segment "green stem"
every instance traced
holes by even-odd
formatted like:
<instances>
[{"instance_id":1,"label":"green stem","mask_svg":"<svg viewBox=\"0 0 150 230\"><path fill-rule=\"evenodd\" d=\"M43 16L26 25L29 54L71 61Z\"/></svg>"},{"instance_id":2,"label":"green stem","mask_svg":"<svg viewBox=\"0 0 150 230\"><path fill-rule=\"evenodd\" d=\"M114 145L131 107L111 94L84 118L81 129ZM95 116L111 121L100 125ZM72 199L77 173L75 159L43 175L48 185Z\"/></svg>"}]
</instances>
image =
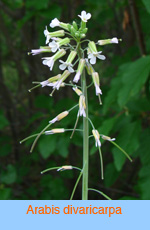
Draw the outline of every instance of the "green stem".
<instances>
[{"instance_id":1,"label":"green stem","mask_svg":"<svg viewBox=\"0 0 150 230\"><path fill-rule=\"evenodd\" d=\"M84 167L82 181L82 200L88 200L88 175L89 157L89 137L88 139L89 133L88 116L88 104L87 89L85 73L85 71L83 71L82 78L82 91L85 97L86 109L86 117L83 117L83 165Z\"/></svg>"},{"instance_id":2,"label":"green stem","mask_svg":"<svg viewBox=\"0 0 150 230\"><path fill-rule=\"evenodd\" d=\"M76 182L71 195L70 200L72 200L77 186L79 182L83 172L83 170L82 170L79 175Z\"/></svg>"},{"instance_id":3,"label":"green stem","mask_svg":"<svg viewBox=\"0 0 150 230\"><path fill-rule=\"evenodd\" d=\"M51 125L51 123L47 125L38 135L35 139L31 147L30 152L32 153L33 150L37 142L40 137Z\"/></svg>"},{"instance_id":4,"label":"green stem","mask_svg":"<svg viewBox=\"0 0 150 230\"><path fill-rule=\"evenodd\" d=\"M112 144L116 146L119 150L123 152L126 157L130 160L131 163L132 161L132 160L130 156L125 152L126 151L122 149L119 145L112 141L110 141Z\"/></svg>"},{"instance_id":5,"label":"green stem","mask_svg":"<svg viewBox=\"0 0 150 230\"><path fill-rule=\"evenodd\" d=\"M91 188L87 189L90 191L94 191L100 194L106 198L106 199L111 200L112 200L112 199L102 192L96 189Z\"/></svg>"}]
</instances>

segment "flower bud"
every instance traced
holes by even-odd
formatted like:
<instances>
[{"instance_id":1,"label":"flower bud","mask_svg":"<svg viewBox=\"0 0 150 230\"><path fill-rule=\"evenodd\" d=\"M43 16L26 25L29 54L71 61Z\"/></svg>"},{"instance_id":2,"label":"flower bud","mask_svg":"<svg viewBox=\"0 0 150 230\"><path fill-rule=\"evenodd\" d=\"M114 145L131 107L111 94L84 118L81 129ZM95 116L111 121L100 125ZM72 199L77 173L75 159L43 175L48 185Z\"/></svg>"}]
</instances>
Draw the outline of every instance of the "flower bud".
<instances>
[{"instance_id":1,"label":"flower bud","mask_svg":"<svg viewBox=\"0 0 150 230\"><path fill-rule=\"evenodd\" d=\"M83 94L81 90L80 91L77 87L73 87L73 89L79 97L81 95Z\"/></svg>"},{"instance_id":2,"label":"flower bud","mask_svg":"<svg viewBox=\"0 0 150 230\"><path fill-rule=\"evenodd\" d=\"M66 51L63 49L61 49L58 51L57 52L53 57L54 62L55 61L66 54Z\"/></svg>"},{"instance_id":3,"label":"flower bud","mask_svg":"<svg viewBox=\"0 0 150 230\"><path fill-rule=\"evenodd\" d=\"M93 67L91 65L88 61L88 59L85 59L86 63L86 69L88 74L91 75L92 75L92 74L94 71Z\"/></svg>"},{"instance_id":4,"label":"flower bud","mask_svg":"<svg viewBox=\"0 0 150 230\"><path fill-rule=\"evenodd\" d=\"M111 138L108 136L102 135L102 137L104 140L111 141L115 141L116 139L115 138Z\"/></svg>"},{"instance_id":5,"label":"flower bud","mask_svg":"<svg viewBox=\"0 0 150 230\"><path fill-rule=\"evenodd\" d=\"M63 128L59 128L61 129L54 129L47 131L45 131L46 136L47 135L51 134L64 133L65 131L65 129Z\"/></svg>"},{"instance_id":6,"label":"flower bud","mask_svg":"<svg viewBox=\"0 0 150 230\"><path fill-rule=\"evenodd\" d=\"M63 166L56 171L60 171L67 170L72 170L73 168L74 167L67 165L69 166L65 165L67 166Z\"/></svg>"},{"instance_id":7,"label":"flower bud","mask_svg":"<svg viewBox=\"0 0 150 230\"><path fill-rule=\"evenodd\" d=\"M100 148L101 144L100 139L100 135L98 131L96 130L92 130L93 135L95 139L96 143L95 142L96 147L99 146Z\"/></svg>"},{"instance_id":8,"label":"flower bud","mask_svg":"<svg viewBox=\"0 0 150 230\"><path fill-rule=\"evenodd\" d=\"M54 85L53 88L55 89L56 88L58 90L63 82L64 82L67 77L71 74L70 71L66 70L65 70L59 79Z\"/></svg>"},{"instance_id":9,"label":"flower bud","mask_svg":"<svg viewBox=\"0 0 150 230\"><path fill-rule=\"evenodd\" d=\"M71 51L71 52L68 57L66 61L66 63L72 63L72 62L76 56L77 54L77 52L75 51Z\"/></svg>"},{"instance_id":10,"label":"flower bud","mask_svg":"<svg viewBox=\"0 0 150 230\"><path fill-rule=\"evenodd\" d=\"M121 39L119 39L115 37L111 39L99 40L98 39L98 44L101 45L105 45L114 43L118 44L120 40L121 42Z\"/></svg>"},{"instance_id":11,"label":"flower bud","mask_svg":"<svg viewBox=\"0 0 150 230\"><path fill-rule=\"evenodd\" d=\"M68 23L66 23L60 22L59 26L64 29L68 31Z\"/></svg>"},{"instance_id":12,"label":"flower bud","mask_svg":"<svg viewBox=\"0 0 150 230\"><path fill-rule=\"evenodd\" d=\"M78 67L77 72L73 80L73 81L77 83L79 80L85 66L85 59L80 59Z\"/></svg>"},{"instance_id":13,"label":"flower bud","mask_svg":"<svg viewBox=\"0 0 150 230\"><path fill-rule=\"evenodd\" d=\"M86 36L83 32L80 36L81 38L85 38Z\"/></svg>"},{"instance_id":14,"label":"flower bud","mask_svg":"<svg viewBox=\"0 0 150 230\"><path fill-rule=\"evenodd\" d=\"M61 120L69 114L69 112L67 111L65 111L61 113L55 117L55 118L48 122L51 124L57 122L55 121L60 121Z\"/></svg>"},{"instance_id":15,"label":"flower bud","mask_svg":"<svg viewBox=\"0 0 150 230\"><path fill-rule=\"evenodd\" d=\"M82 114L85 118L86 116L86 112L85 111L86 107L85 100L85 96L84 95L80 95L79 102L79 110L78 117L79 115L82 116Z\"/></svg>"},{"instance_id":16,"label":"flower bud","mask_svg":"<svg viewBox=\"0 0 150 230\"><path fill-rule=\"evenodd\" d=\"M61 113L57 116L57 120L60 121L61 120L69 114L69 112L67 111L65 111Z\"/></svg>"},{"instance_id":17,"label":"flower bud","mask_svg":"<svg viewBox=\"0 0 150 230\"><path fill-rule=\"evenodd\" d=\"M62 39L62 40L58 42L59 46L65 45L66 44L70 42L70 39L69 38L66 38Z\"/></svg>"},{"instance_id":18,"label":"flower bud","mask_svg":"<svg viewBox=\"0 0 150 230\"><path fill-rule=\"evenodd\" d=\"M95 42L91 41L88 43L88 46L90 50L91 53L97 52L97 50Z\"/></svg>"}]
</instances>

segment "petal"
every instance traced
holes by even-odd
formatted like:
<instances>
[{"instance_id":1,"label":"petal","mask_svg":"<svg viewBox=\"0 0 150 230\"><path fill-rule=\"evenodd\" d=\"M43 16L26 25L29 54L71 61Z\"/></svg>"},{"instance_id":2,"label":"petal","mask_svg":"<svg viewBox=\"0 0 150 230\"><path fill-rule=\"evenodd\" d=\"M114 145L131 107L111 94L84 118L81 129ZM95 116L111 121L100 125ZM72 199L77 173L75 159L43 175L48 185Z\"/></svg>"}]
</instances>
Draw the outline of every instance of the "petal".
<instances>
[{"instance_id":1,"label":"petal","mask_svg":"<svg viewBox=\"0 0 150 230\"><path fill-rule=\"evenodd\" d=\"M87 20L91 18L91 14L89 13L87 13L86 18Z\"/></svg>"},{"instance_id":2,"label":"petal","mask_svg":"<svg viewBox=\"0 0 150 230\"><path fill-rule=\"evenodd\" d=\"M86 11L82 11L81 14L81 15L83 18L86 17Z\"/></svg>"},{"instance_id":3,"label":"petal","mask_svg":"<svg viewBox=\"0 0 150 230\"><path fill-rule=\"evenodd\" d=\"M59 48L56 46L54 48L53 46L51 50L54 54L57 50Z\"/></svg>"},{"instance_id":4,"label":"petal","mask_svg":"<svg viewBox=\"0 0 150 230\"><path fill-rule=\"evenodd\" d=\"M88 58L93 58L94 55L91 53L89 53L88 56Z\"/></svg>"},{"instance_id":5,"label":"petal","mask_svg":"<svg viewBox=\"0 0 150 230\"><path fill-rule=\"evenodd\" d=\"M111 39L111 43L116 43L117 44L118 43L118 39L115 37Z\"/></svg>"},{"instance_id":6,"label":"petal","mask_svg":"<svg viewBox=\"0 0 150 230\"><path fill-rule=\"evenodd\" d=\"M92 64L95 64L96 62L96 57L94 55L90 60L91 65Z\"/></svg>"},{"instance_id":7,"label":"petal","mask_svg":"<svg viewBox=\"0 0 150 230\"><path fill-rule=\"evenodd\" d=\"M107 58L103 55L97 55L97 59L98 58L102 60L105 60Z\"/></svg>"},{"instance_id":8,"label":"petal","mask_svg":"<svg viewBox=\"0 0 150 230\"><path fill-rule=\"evenodd\" d=\"M62 60L59 60L60 63L64 64L66 63Z\"/></svg>"},{"instance_id":9,"label":"petal","mask_svg":"<svg viewBox=\"0 0 150 230\"><path fill-rule=\"evenodd\" d=\"M61 64L60 66L59 64L59 69L61 70L65 70L66 69L66 65L65 64Z\"/></svg>"},{"instance_id":10,"label":"petal","mask_svg":"<svg viewBox=\"0 0 150 230\"><path fill-rule=\"evenodd\" d=\"M68 69L70 73L73 73L74 71L74 69L70 66L68 66Z\"/></svg>"},{"instance_id":11,"label":"petal","mask_svg":"<svg viewBox=\"0 0 150 230\"><path fill-rule=\"evenodd\" d=\"M54 41L53 41L49 43L50 48L51 47L54 47L58 44Z\"/></svg>"}]
</instances>

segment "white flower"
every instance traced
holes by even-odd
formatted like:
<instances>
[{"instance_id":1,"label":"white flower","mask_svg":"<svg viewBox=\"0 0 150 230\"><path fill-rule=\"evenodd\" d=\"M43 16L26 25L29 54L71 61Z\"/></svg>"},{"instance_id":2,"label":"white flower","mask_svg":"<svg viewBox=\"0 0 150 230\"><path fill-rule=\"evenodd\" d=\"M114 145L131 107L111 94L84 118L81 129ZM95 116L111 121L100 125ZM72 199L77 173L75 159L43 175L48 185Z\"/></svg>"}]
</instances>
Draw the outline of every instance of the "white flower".
<instances>
[{"instance_id":1,"label":"white flower","mask_svg":"<svg viewBox=\"0 0 150 230\"><path fill-rule=\"evenodd\" d=\"M57 50L58 48L59 50L59 44L57 42L53 41L49 43L49 47L50 47L52 52L56 52Z\"/></svg>"},{"instance_id":2,"label":"white flower","mask_svg":"<svg viewBox=\"0 0 150 230\"><path fill-rule=\"evenodd\" d=\"M95 83L96 95L101 94L102 96L102 91L98 85L96 84Z\"/></svg>"},{"instance_id":3,"label":"white flower","mask_svg":"<svg viewBox=\"0 0 150 230\"><path fill-rule=\"evenodd\" d=\"M117 139L115 138L111 138L108 136L102 135L102 137L104 140L111 141L115 141Z\"/></svg>"},{"instance_id":4,"label":"white flower","mask_svg":"<svg viewBox=\"0 0 150 230\"><path fill-rule=\"evenodd\" d=\"M79 80L85 66L85 59L80 59L77 70L76 74L73 80L73 81L77 83Z\"/></svg>"},{"instance_id":5,"label":"white flower","mask_svg":"<svg viewBox=\"0 0 150 230\"><path fill-rule=\"evenodd\" d=\"M49 69L52 70L54 65L54 63L53 56L51 57L45 57L41 59L44 59L42 63L45 65L46 65L51 68Z\"/></svg>"},{"instance_id":6,"label":"white flower","mask_svg":"<svg viewBox=\"0 0 150 230\"><path fill-rule=\"evenodd\" d=\"M47 80L40 82L41 86L44 87L48 85L49 83L49 81Z\"/></svg>"},{"instance_id":7,"label":"white flower","mask_svg":"<svg viewBox=\"0 0 150 230\"><path fill-rule=\"evenodd\" d=\"M50 39L51 39L51 36L48 30L47 29L47 25L45 31L44 29L44 34L46 38L46 44L48 44Z\"/></svg>"},{"instance_id":8,"label":"white flower","mask_svg":"<svg viewBox=\"0 0 150 230\"><path fill-rule=\"evenodd\" d=\"M43 47L45 48L35 49L31 50L31 54L33 55L37 55L44 52L51 52L51 51L50 47ZM30 54L30 53L29 52L29 54Z\"/></svg>"},{"instance_id":9,"label":"white flower","mask_svg":"<svg viewBox=\"0 0 150 230\"><path fill-rule=\"evenodd\" d=\"M71 73L67 70L65 70L57 82L54 84L53 89L55 89L59 90L60 87L65 80L70 74Z\"/></svg>"},{"instance_id":10,"label":"white flower","mask_svg":"<svg viewBox=\"0 0 150 230\"><path fill-rule=\"evenodd\" d=\"M86 108L85 99L84 95L81 95L79 99L79 108L78 117L79 115L82 116L82 114L85 118L86 116L85 110Z\"/></svg>"},{"instance_id":11,"label":"white flower","mask_svg":"<svg viewBox=\"0 0 150 230\"><path fill-rule=\"evenodd\" d=\"M107 58L103 55L99 55L103 52L101 51L99 52L93 52L88 54L88 59L90 59L90 63L93 64L97 63L96 62L96 58L103 60L104 60Z\"/></svg>"},{"instance_id":12,"label":"white flower","mask_svg":"<svg viewBox=\"0 0 150 230\"><path fill-rule=\"evenodd\" d=\"M79 81L80 77L80 75L81 75L79 71L78 71L75 76L73 80L73 82L77 82L76 83Z\"/></svg>"},{"instance_id":13,"label":"white flower","mask_svg":"<svg viewBox=\"0 0 150 230\"><path fill-rule=\"evenodd\" d=\"M95 143L96 147L99 146L100 148L101 145L99 132L96 130L92 130L92 132L96 142Z\"/></svg>"},{"instance_id":14,"label":"white flower","mask_svg":"<svg viewBox=\"0 0 150 230\"><path fill-rule=\"evenodd\" d=\"M48 68L49 66L51 71L54 65L54 62L58 59L65 55L66 53L67 52L63 49L59 49L61 50L57 51L57 53L54 53L56 54L51 57L45 57L41 59L45 59L43 60L43 64L48 66Z\"/></svg>"},{"instance_id":15,"label":"white flower","mask_svg":"<svg viewBox=\"0 0 150 230\"><path fill-rule=\"evenodd\" d=\"M117 45L119 41L118 38L115 37L111 39L111 43L117 43Z\"/></svg>"},{"instance_id":16,"label":"white flower","mask_svg":"<svg viewBox=\"0 0 150 230\"><path fill-rule=\"evenodd\" d=\"M73 169L73 167L69 165L70 166L63 166L60 168L56 170L58 171L71 170Z\"/></svg>"},{"instance_id":17,"label":"white flower","mask_svg":"<svg viewBox=\"0 0 150 230\"><path fill-rule=\"evenodd\" d=\"M54 129L47 131L45 131L45 135L47 135L59 133L64 133L65 131L65 129L64 128L60 128L58 129Z\"/></svg>"},{"instance_id":18,"label":"white flower","mask_svg":"<svg viewBox=\"0 0 150 230\"><path fill-rule=\"evenodd\" d=\"M97 97L99 94L102 94L102 92L100 88L100 84L99 75L97 72L93 72L92 75L93 80L95 87Z\"/></svg>"},{"instance_id":19,"label":"white flower","mask_svg":"<svg viewBox=\"0 0 150 230\"><path fill-rule=\"evenodd\" d=\"M91 18L91 14L90 13L86 13L86 11L82 11L81 14L82 15L78 15L84 23L85 22L86 22Z\"/></svg>"},{"instance_id":20,"label":"white flower","mask_svg":"<svg viewBox=\"0 0 150 230\"><path fill-rule=\"evenodd\" d=\"M53 28L57 26L59 26L60 22L57 18L56 18L52 20L50 24L50 27Z\"/></svg>"},{"instance_id":21,"label":"white flower","mask_svg":"<svg viewBox=\"0 0 150 230\"><path fill-rule=\"evenodd\" d=\"M59 69L61 70L65 70L67 68L70 73L73 73L74 71L75 70L71 67L74 66L70 63L65 62L61 60L58 61L61 63L63 63L59 65Z\"/></svg>"},{"instance_id":22,"label":"white flower","mask_svg":"<svg viewBox=\"0 0 150 230\"><path fill-rule=\"evenodd\" d=\"M56 121L60 121L61 120L69 114L69 112L67 111L65 111L61 113L55 117L55 118L48 122L51 124L55 123Z\"/></svg>"}]
</instances>

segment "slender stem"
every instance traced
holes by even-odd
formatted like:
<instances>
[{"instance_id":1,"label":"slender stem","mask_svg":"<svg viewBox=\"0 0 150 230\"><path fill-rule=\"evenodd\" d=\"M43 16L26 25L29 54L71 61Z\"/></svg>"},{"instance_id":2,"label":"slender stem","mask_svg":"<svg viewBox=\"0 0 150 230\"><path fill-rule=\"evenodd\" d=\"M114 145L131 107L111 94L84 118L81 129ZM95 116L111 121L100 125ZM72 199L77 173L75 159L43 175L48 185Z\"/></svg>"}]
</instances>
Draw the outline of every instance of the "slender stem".
<instances>
[{"instance_id":1,"label":"slender stem","mask_svg":"<svg viewBox=\"0 0 150 230\"><path fill-rule=\"evenodd\" d=\"M131 157L127 154L125 150L120 147L119 145L112 141L110 141L112 144L116 146L119 150L123 152L126 157L132 162L132 161Z\"/></svg>"},{"instance_id":2,"label":"slender stem","mask_svg":"<svg viewBox=\"0 0 150 230\"><path fill-rule=\"evenodd\" d=\"M79 182L83 172L83 170L82 170L79 175L75 184L71 195L70 200L72 200L77 186Z\"/></svg>"},{"instance_id":3,"label":"slender stem","mask_svg":"<svg viewBox=\"0 0 150 230\"><path fill-rule=\"evenodd\" d=\"M96 189L91 188L87 189L90 191L94 191L105 197L106 199L111 200L113 200L111 198L102 192Z\"/></svg>"},{"instance_id":4,"label":"slender stem","mask_svg":"<svg viewBox=\"0 0 150 230\"><path fill-rule=\"evenodd\" d=\"M47 125L38 135L34 141L31 147L30 152L32 152L37 142L40 137L46 130L48 128L51 126L51 123Z\"/></svg>"},{"instance_id":5,"label":"slender stem","mask_svg":"<svg viewBox=\"0 0 150 230\"><path fill-rule=\"evenodd\" d=\"M101 149L99 146L99 153L100 157L101 169L101 179L104 179L103 164L103 161Z\"/></svg>"},{"instance_id":6,"label":"slender stem","mask_svg":"<svg viewBox=\"0 0 150 230\"><path fill-rule=\"evenodd\" d=\"M86 117L83 117L83 165L84 167L82 181L82 200L88 200L88 174L89 156L89 137L88 139L89 133L88 116L88 104L87 89L86 82L85 71L83 71L82 78L82 91L85 97L86 107Z\"/></svg>"}]
</instances>

